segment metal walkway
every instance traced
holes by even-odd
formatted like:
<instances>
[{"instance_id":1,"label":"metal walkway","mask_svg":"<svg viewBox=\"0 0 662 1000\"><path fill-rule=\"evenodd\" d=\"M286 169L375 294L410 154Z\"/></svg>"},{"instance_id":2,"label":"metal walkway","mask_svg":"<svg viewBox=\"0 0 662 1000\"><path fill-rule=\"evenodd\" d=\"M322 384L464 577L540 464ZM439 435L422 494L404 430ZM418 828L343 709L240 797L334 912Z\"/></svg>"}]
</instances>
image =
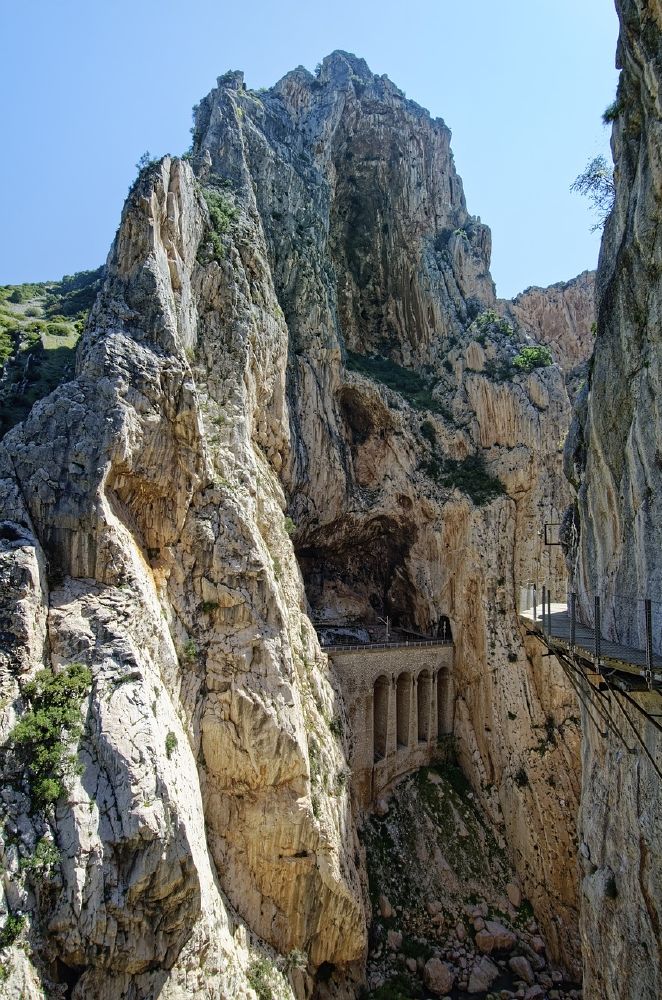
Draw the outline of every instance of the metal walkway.
<instances>
[{"instance_id":1,"label":"metal walkway","mask_svg":"<svg viewBox=\"0 0 662 1000\"><path fill-rule=\"evenodd\" d=\"M628 753L646 755L661 782L662 772L655 754L651 752L637 722L643 719L661 735L662 656L653 653L651 629L650 601L646 613L647 648L643 649L605 639L600 632L580 622L576 615L576 598L572 595L570 612L566 604L550 603L548 598L543 615L538 605L520 612L520 619L530 634L538 637L556 659L586 711L586 716L604 739L610 732L620 741ZM599 605L596 601L597 622L600 622Z\"/></svg>"},{"instance_id":2,"label":"metal walkway","mask_svg":"<svg viewBox=\"0 0 662 1000\"><path fill-rule=\"evenodd\" d=\"M600 637L597 655L595 630L576 620L574 626L574 652L577 657L591 661L595 670L598 660L603 667L644 680L646 671L646 650L628 646ZM571 653L573 649L572 638L573 626L567 604L553 603L546 610L543 623L540 608L531 608L520 612L520 617L528 627L540 633L541 637ZM653 681L656 685L662 682L662 656L655 654L651 658L654 674Z\"/></svg>"}]
</instances>

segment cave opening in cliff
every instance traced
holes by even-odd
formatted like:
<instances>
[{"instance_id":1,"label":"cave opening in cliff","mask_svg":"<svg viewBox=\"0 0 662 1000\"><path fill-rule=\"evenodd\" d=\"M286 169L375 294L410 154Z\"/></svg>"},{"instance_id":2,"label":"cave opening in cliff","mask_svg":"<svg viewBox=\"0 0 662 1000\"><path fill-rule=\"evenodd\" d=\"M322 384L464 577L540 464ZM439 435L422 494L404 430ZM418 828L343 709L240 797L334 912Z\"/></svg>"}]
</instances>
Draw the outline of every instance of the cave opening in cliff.
<instances>
[{"instance_id":1,"label":"cave opening in cliff","mask_svg":"<svg viewBox=\"0 0 662 1000\"><path fill-rule=\"evenodd\" d=\"M374 623L388 616L394 627L417 627L416 588L407 566L407 557L417 529L411 524L380 516L367 522L335 523L297 547L297 556L304 581L307 597L316 618L321 621L340 623Z\"/></svg>"}]
</instances>

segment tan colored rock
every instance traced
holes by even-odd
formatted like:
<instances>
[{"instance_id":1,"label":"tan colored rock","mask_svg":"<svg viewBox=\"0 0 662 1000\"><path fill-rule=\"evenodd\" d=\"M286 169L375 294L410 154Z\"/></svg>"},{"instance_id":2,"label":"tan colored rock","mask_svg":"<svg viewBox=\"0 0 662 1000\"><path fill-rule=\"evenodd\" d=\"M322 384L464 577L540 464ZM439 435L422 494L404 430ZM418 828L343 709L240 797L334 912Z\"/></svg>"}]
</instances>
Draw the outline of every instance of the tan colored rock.
<instances>
[{"instance_id":1,"label":"tan colored rock","mask_svg":"<svg viewBox=\"0 0 662 1000\"><path fill-rule=\"evenodd\" d=\"M660 104L662 73L656 53L662 21L660 0L618 0L616 7L619 18L618 64L621 68L612 135L615 201L604 229L596 280L597 332L588 389L580 398L566 448L566 473L576 489L576 502L567 519L569 551L581 619L594 626L594 597L600 597L604 635L628 646L645 647L643 598L659 602L662 567L662 481L660 465L662 421L658 404L662 375L659 332L662 317L661 254L659 239L661 167ZM635 703L618 709L619 725L628 728L628 754L617 734L596 732L586 708L582 707L583 777L579 830L581 869L581 935L584 960L584 996L589 1000L632 1000L662 996L662 960L659 915L662 910L662 852L659 833L662 823L659 764L662 753L660 733L639 709L655 711L647 698L635 698ZM654 628L654 646L660 650L660 628Z\"/></svg>"},{"instance_id":2,"label":"tan colored rock","mask_svg":"<svg viewBox=\"0 0 662 1000\"><path fill-rule=\"evenodd\" d=\"M305 948L312 971L324 962L343 968L363 959L368 934L350 792L335 780L349 771L344 746L328 728L343 706L306 610L364 619L397 608L405 624L432 633L448 617L455 637L455 672L445 711L460 747L460 762L492 824L501 826L525 889L558 956L576 966L576 878L567 868L578 788L576 705L560 667L525 649L516 611L519 587L544 573L560 593L564 583L562 555L539 547L540 511L555 522L569 499L560 483L559 442L568 428L569 405L562 372L555 366L501 381L499 371L520 345L489 321L480 337L473 324L497 304L489 270L491 239L488 228L469 215L450 151L450 133L355 57L339 52L325 59L318 78L296 69L258 100L245 89L240 74L223 76L195 113L195 178L189 163L167 157L143 172L130 193L72 380L46 399L0 443L0 506L3 512L1 613L22 641L21 671L82 658L94 671L95 687L87 707L86 772L57 812L58 839L67 845L62 891L48 932L64 960L83 969L77 992L104 1000L159 989L164 997L246 994L251 941L263 940L282 955ZM424 414L398 391L343 362L387 350L389 362L429 378L430 410ZM477 455L505 489L483 504L461 477L439 478L434 467ZM232 223L212 240L204 187L224 196ZM22 711L16 678L2 661L2 693L9 692L4 728ZM559 722L557 743L534 755L540 729L549 713ZM525 787L513 781L521 761L535 757ZM286 509L296 525L296 554L283 517ZM60 583L48 593L45 559ZM207 983L201 955L215 969ZM470 835L458 814L458 838Z\"/></svg>"},{"instance_id":3,"label":"tan colored rock","mask_svg":"<svg viewBox=\"0 0 662 1000\"><path fill-rule=\"evenodd\" d=\"M385 919L390 919L396 914L388 899L384 894L380 894L378 901L379 909L381 916Z\"/></svg>"},{"instance_id":4,"label":"tan colored rock","mask_svg":"<svg viewBox=\"0 0 662 1000\"><path fill-rule=\"evenodd\" d=\"M475 940L475 944L479 951L488 954L494 950L495 946L495 937L485 929L481 929L476 933Z\"/></svg>"},{"instance_id":5,"label":"tan colored rock","mask_svg":"<svg viewBox=\"0 0 662 1000\"><path fill-rule=\"evenodd\" d=\"M437 958L433 957L426 962L423 975L425 984L432 993L436 996L443 996L451 991L455 982L455 973L451 966Z\"/></svg>"},{"instance_id":6,"label":"tan colored rock","mask_svg":"<svg viewBox=\"0 0 662 1000\"><path fill-rule=\"evenodd\" d=\"M499 972L498 968L487 956L483 955L476 959L472 967L468 983L468 993L473 994L480 993L490 989L492 984L498 976Z\"/></svg>"},{"instance_id":7,"label":"tan colored rock","mask_svg":"<svg viewBox=\"0 0 662 1000\"><path fill-rule=\"evenodd\" d=\"M529 962L526 957L520 955L509 958L508 965L510 969L516 977L524 981L526 984L531 985L535 982L535 978L533 970Z\"/></svg>"},{"instance_id":8,"label":"tan colored rock","mask_svg":"<svg viewBox=\"0 0 662 1000\"><path fill-rule=\"evenodd\" d=\"M510 882L506 886L506 892L509 902L515 909L519 908L522 902L522 896L520 887L516 883Z\"/></svg>"},{"instance_id":9,"label":"tan colored rock","mask_svg":"<svg viewBox=\"0 0 662 1000\"><path fill-rule=\"evenodd\" d=\"M544 288L530 287L510 301L500 301L499 305L511 319L522 327L538 342L550 346L555 359L570 378L581 369L592 353L595 337L593 326L596 318L595 295L595 271L586 271L567 282L561 282Z\"/></svg>"},{"instance_id":10,"label":"tan colored rock","mask_svg":"<svg viewBox=\"0 0 662 1000\"><path fill-rule=\"evenodd\" d=\"M391 929L387 933L387 945L391 951L398 951L402 945L403 936L401 932Z\"/></svg>"}]
</instances>

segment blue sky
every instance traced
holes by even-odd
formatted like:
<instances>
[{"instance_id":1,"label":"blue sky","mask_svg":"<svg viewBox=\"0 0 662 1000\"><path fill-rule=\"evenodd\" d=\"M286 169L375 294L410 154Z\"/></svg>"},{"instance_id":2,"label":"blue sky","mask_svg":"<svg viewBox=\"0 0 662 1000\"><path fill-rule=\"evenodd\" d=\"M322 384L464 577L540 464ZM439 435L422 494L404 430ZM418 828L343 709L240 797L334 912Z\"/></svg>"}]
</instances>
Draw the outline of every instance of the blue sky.
<instances>
[{"instance_id":1,"label":"blue sky","mask_svg":"<svg viewBox=\"0 0 662 1000\"><path fill-rule=\"evenodd\" d=\"M567 189L592 155L610 150L600 114L613 99L617 80L614 57L618 26L612 0L475 0L469 4L450 0L336 0L332 3L200 0L2 0L3 57L0 63L4 149L0 164L0 284L42 279L96 266L105 260L140 154L180 153L188 147L192 107L226 69L244 69L248 87L269 86L297 64L313 69L322 57L338 47L363 56L375 73L385 73L411 97L452 128L455 162L465 184L468 209L493 228L492 272L500 295L511 296L528 285L565 280L597 263L599 235L589 233L593 221L586 203Z\"/></svg>"}]
</instances>

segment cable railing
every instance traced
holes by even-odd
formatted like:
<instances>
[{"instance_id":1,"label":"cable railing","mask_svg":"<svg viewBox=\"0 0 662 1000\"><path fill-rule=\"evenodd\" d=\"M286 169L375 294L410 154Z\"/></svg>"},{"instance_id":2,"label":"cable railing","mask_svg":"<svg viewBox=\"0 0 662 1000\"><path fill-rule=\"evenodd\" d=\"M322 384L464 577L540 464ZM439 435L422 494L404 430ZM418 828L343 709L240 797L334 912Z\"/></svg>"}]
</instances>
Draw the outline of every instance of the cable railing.
<instances>
[{"instance_id":1,"label":"cable railing","mask_svg":"<svg viewBox=\"0 0 662 1000\"><path fill-rule=\"evenodd\" d=\"M605 660L615 660L635 668L644 678L649 689L662 679L662 654L662 602L648 598L628 597L622 594L583 596L581 600L576 593L571 593L561 602L554 601L549 587L529 585L522 589L520 600L520 615L528 619L545 634L565 642L572 652L579 650L590 653L597 673L602 673Z\"/></svg>"}]
</instances>

